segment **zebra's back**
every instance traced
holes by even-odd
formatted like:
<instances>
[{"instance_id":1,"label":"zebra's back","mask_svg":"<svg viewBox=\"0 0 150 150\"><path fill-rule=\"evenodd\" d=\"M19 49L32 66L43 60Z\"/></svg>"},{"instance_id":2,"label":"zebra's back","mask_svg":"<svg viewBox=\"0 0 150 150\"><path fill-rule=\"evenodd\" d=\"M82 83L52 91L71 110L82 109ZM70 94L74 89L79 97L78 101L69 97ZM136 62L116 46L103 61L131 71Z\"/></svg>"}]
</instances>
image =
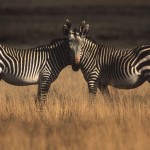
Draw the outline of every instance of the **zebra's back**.
<instances>
[{"instance_id":1,"label":"zebra's back","mask_svg":"<svg viewBox=\"0 0 150 150\"><path fill-rule=\"evenodd\" d=\"M0 62L1 74L1 78L8 83L15 85L24 85L37 84L39 79L39 74L44 65L46 61L47 53L45 50L45 46L40 46L35 48L29 49L16 49L8 47L2 46L1 44L0 49Z\"/></svg>"}]
</instances>

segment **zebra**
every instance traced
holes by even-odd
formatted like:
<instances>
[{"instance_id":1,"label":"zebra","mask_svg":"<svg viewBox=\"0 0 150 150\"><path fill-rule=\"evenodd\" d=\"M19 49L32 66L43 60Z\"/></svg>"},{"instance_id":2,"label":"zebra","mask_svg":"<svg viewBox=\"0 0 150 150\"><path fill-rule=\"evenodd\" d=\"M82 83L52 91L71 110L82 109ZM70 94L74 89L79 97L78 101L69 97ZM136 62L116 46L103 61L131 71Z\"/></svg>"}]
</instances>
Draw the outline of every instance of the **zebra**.
<instances>
[{"instance_id":1,"label":"zebra","mask_svg":"<svg viewBox=\"0 0 150 150\"><path fill-rule=\"evenodd\" d=\"M109 99L112 103L112 99L109 92L108 85L116 88L123 89L132 89L140 86L146 81L150 82L150 45L142 45L135 48L121 49L113 48L98 44L92 39L87 37L89 29L89 25L84 21L80 24L78 31L75 27L74 32L72 29L68 29L64 27L66 32L65 34L69 40L69 45L71 50L74 57L74 63L80 67L84 77L87 82L90 95L90 99L94 102L93 97L95 97L98 87L105 99Z\"/></svg>"},{"instance_id":2,"label":"zebra","mask_svg":"<svg viewBox=\"0 0 150 150\"><path fill-rule=\"evenodd\" d=\"M66 38L59 38L61 39L56 39L52 41L49 45L42 45L34 48L28 49L17 49L9 47L2 45L0 45L0 80L3 80L8 83L14 85L18 86L22 86L38 84L38 90L37 97L35 101L36 106L42 108L45 103L47 98L47 94L52 83L53 82L55 81L62 69L71 64L70 57L69 58L70 53L68 43L68 39ZM77 68L74 67L73 70L74 68L77 72Z\"/></svg>"}]
</instances>

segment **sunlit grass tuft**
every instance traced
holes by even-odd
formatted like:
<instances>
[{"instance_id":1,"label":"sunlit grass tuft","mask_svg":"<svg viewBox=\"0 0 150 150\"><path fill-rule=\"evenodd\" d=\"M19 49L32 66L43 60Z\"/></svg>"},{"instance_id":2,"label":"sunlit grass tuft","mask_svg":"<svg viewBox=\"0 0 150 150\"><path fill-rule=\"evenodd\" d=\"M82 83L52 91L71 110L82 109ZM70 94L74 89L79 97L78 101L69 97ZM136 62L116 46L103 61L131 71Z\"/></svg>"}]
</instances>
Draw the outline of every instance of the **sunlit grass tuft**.
<instances>
[{"instance_id":1,"label":"sunlit grass tuft","mask_svg":"<svg viewBox=\"0 0 150 150\"><path fill-rule=\"evenodd\" d=\"M85 149L89 150L93 149L112 150L125 150L129 149L142 150L149 150L150 148L149 141L150 143L150 93L149 95L150 87L148 83L146 83L137 89L126 91L128 90L117 90L113 88L109 88L114 101L113 105L107 101L105 101L99 91L97 94L95 107L90 107L88 100L88 91L87 86L80 72L75 73L71 71L70 67L64 70L56 81L52 84L46 106L43 112L37 112L34 103L34 99L36 96L37 86L19 87L12 86L2 82L0 84L1 89L0 92L0 149L7 150L9 149L14 150L18 149L23 150L31 149L42 150L46 149L49 150L53 149L57 150L81 150Z\"/></svg>"}]
</instances>

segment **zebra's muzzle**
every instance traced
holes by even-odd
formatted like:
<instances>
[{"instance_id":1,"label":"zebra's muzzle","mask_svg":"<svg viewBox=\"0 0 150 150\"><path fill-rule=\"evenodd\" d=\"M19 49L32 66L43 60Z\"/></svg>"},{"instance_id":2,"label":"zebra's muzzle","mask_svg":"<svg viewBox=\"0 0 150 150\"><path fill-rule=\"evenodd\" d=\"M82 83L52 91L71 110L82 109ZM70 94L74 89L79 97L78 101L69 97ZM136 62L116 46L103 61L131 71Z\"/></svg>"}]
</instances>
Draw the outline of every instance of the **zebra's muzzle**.
<instances>
[{"instance_id":1,"label":"zebra's muzzle","mask_svg":"<svg viewBox=\"0 0 150 150\"><path fill-rule=\"evenodd\" d=\"M79 65L74 63L73 65L72 63L72 69L73 71L77 71L81 68L80 67Z\"/></svg>"},{"instance_id":2,"label":"zebra's muzzle","mask_svg":"<svg viewBox=\"0 0 150 150\"><path fill-rule=\"evenodd\" d=\"M80 60L80 56L75 56L75 63L78 64L79 64Z\"/></svg>"}]
</instances>

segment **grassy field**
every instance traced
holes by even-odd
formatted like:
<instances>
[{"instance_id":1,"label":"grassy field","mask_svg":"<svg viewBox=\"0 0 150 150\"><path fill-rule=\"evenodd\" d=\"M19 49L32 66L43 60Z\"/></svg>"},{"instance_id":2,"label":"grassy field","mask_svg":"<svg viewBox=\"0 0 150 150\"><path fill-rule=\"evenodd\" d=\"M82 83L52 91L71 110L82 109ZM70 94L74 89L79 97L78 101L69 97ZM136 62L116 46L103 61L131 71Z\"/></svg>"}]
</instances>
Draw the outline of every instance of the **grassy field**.
<instances>
[{"instance_id":1,"label":"grassy field","mask_svg":"<svg viewBox=\"0 0 150 150\"><path fill-rule=\"evenodd\" d=\"M69 66L62 72L57 80L52 84L45 110L41 113L37 112L34 103L34 99L36 96L37 86L17 87L10 85L1 81L0 84L0 150L88 150L150 150L150 85L147 83L136 89L132 90L117 90L110 87L110 91L114 101L113 105L103 99L102 95L98 91L97 95L95 108L91 108L88 103L88 91L86 83L83 78L81 72L74 73ZM90 25L90 31L89 35L99 43L103 45L125 48L130 47L135 47L138 45L150 43L150 5L148 0L127 1L117 0L115 2L92 0L75 1L63 0L61 2L57 0L30 0L22 1L18 0L10 1L6 1L2 0L0 7L0 40L1 44L18 48L27 48L40 45L47 44L54 38L63 37L61 29L66 18L70 19L74 27L78 27L81 20L86 20ZM121 5L119 4L132 4L130 5ZM107 6L102 5L107 3Z\"/></svg>"},{"instance_id":2,"label":"grassy field","mask_svg":"<svg viewBox=\"0 0 150 150\"><path fill-rule=\"evenodd\" d=\"M93 108L89 107L88 102L88 90L85 82L82 76L81 72L72 72L70 67L68 67L62 71L58 79L52 85L48 98L47 105L43 113L39 113L35 111L34 98L36 95L37 86L19 87L12 86L1 81L0 84L1 89L0 92L0 149L3 150L73 150L84 150L82 149L91 150L93 149L98 150L150 150L150 99L150 85L147 83L136 89L132 90L117 90L113 88L110 88L111 95L113 96L114 102L114 107L108 102L104 100L100 92L97 93L96 102L96 106Z\"/></svg>"}]
</instances>

